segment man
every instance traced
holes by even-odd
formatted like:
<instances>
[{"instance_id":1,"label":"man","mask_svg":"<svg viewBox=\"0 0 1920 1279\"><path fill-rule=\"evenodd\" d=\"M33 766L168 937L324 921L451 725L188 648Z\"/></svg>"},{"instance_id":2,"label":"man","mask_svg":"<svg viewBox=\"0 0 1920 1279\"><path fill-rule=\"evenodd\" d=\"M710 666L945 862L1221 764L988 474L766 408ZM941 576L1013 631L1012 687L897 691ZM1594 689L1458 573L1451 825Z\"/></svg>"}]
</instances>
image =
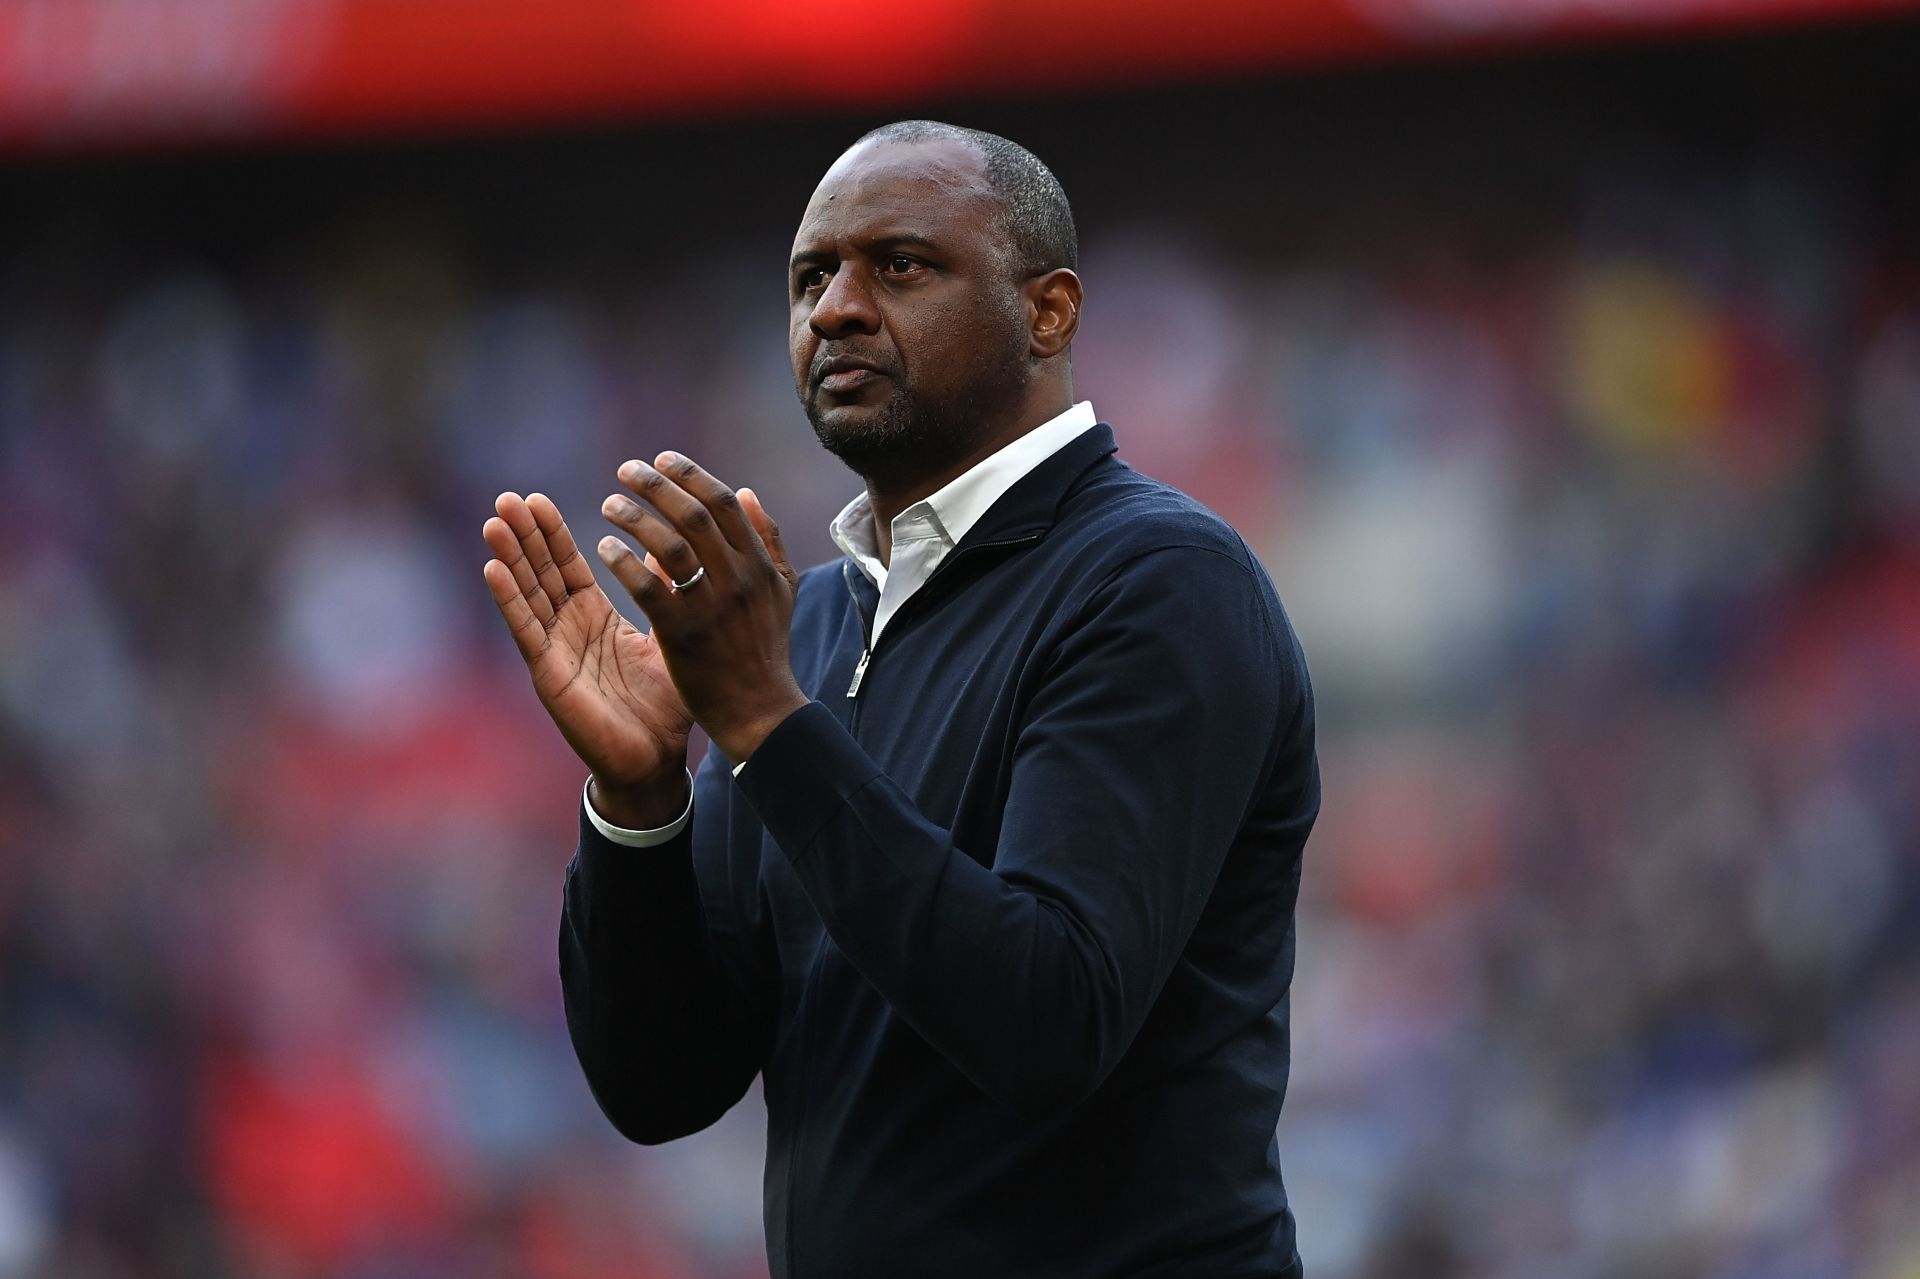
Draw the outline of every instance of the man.
<instances>
[{"instance_id":1,"label":"man","mask_svg":"<svg viewBox=\"0 0 1920 1279\"><path fill-rule=\"evenodd\" d=\"M602 513L627 536L601 540L598 553L653 624L646 636L617 616L550 500L501 495L484 575L554 721L588 767L578 848L566 878L559 953L569 1030L595 1097L620 1132L654 1144L707 1127L763 1075L769 1122L764 1215L774 1276L1297 1276L1300 1270L1273 1137L1288 1067L1287 1001L1301 849L1318 807L1311 696L1300 652L1267 577L1232 529L1196 503L1118 462L1111 432L1073 398L1069 356L1082 301L1071 213L1051 172L1008 140L927 121L870 133L835 162L807 205L790 261L791 353L798 392L820 440L866 482L832 528L845 559L796 575L762 503L674 453L624 464ZM685 741L697 721L714 743L689 794Z\"/></svg>"}]
</instances>

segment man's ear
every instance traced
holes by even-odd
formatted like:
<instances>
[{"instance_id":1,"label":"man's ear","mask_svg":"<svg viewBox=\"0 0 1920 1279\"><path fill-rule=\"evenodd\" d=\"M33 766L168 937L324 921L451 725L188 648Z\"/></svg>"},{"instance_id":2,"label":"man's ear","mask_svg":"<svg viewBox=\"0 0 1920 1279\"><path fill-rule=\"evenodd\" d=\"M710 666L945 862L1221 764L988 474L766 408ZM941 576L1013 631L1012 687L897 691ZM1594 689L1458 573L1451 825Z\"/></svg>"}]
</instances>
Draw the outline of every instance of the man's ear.
<instances>
[{"instance_id":1,"label":"man's ear","mask_svg":"<svg viewBox=\"0 0 1920 1279\"><path fill-rule=\"evenodd\" d=\"M1060 268L1034 277L1024 284L1029 312L1030 353L1037 358L1049 358L1066 350L1077 331L1082 297L1082 287L1078 275L1070 269Z\"/></svg>"}]
</instances>

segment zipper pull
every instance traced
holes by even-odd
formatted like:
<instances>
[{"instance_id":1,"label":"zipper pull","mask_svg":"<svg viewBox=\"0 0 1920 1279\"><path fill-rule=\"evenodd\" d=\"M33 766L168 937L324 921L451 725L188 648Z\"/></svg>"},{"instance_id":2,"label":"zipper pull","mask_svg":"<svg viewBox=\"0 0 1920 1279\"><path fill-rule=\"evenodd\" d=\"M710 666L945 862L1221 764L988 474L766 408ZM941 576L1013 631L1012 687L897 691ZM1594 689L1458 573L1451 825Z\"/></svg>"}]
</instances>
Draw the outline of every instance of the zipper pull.
<instances>
[{"instance_id":1,"label":"zipper pull","mask_svg":"<svg viewBox=\"0 0 1920 1279\"><path fill-rule=\"evenodd\" d=\"M853 672L852 680L846 695L849 699L856 698L868 666L871 654L869 650L864 650Z\"/></svg>"}]
</instances>

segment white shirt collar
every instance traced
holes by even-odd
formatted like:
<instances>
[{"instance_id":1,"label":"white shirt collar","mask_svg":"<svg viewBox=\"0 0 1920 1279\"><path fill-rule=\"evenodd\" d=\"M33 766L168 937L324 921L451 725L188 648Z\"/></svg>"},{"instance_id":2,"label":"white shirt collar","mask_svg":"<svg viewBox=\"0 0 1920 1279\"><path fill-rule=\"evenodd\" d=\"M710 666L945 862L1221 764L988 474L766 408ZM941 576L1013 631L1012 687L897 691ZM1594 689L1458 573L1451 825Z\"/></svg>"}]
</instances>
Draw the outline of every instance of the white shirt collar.
<instances>
[{"instance_id":1,"label":"white shirt collar","mask_svg":"<svg viewBox=\"0 0 1920 1279\"><path fill-rule=\"evenodd\" d=\"M829 529L834 542L882 592L881 606L875 620L873 639L877 639L885 620L921 585L947 551L956 545L1002 495L1061 447L1094 425L1097 419L1090 401L1080 401L1064 412L1015 439L926 498L900 511L891 524L895 569L911 571L889 591L889 579L900 577L879 561L872 509L863 490L834 519ZM903 545L930 541L919 553L902 557Z\"/></svg>"}]
</instances>

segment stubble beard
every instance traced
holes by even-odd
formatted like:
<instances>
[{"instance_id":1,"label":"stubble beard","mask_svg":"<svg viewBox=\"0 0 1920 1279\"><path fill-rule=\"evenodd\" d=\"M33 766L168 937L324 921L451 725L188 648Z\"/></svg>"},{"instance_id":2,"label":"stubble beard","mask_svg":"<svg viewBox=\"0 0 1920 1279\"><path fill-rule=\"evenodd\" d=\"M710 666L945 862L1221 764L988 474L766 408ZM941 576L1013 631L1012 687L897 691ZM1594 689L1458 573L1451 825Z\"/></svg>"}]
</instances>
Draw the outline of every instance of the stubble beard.
<instances>
[{"instance_id":1,"label":"stubble beard","mask_svg":"<svg viewBox=\"0 0 1920 1279\"><path fill-rule=\"evenodd\" d=\"M893 381L890 395L876 416L856 425L836 426L825 419L815 399L807 399L803 405L819 443L872 486L901 487L946 470L975 452L1023 401L1032 374L1023 333L1020 347L983 362L960 393L940 399L929 398L900 381Z\"/></svg>"}]
</instances>

